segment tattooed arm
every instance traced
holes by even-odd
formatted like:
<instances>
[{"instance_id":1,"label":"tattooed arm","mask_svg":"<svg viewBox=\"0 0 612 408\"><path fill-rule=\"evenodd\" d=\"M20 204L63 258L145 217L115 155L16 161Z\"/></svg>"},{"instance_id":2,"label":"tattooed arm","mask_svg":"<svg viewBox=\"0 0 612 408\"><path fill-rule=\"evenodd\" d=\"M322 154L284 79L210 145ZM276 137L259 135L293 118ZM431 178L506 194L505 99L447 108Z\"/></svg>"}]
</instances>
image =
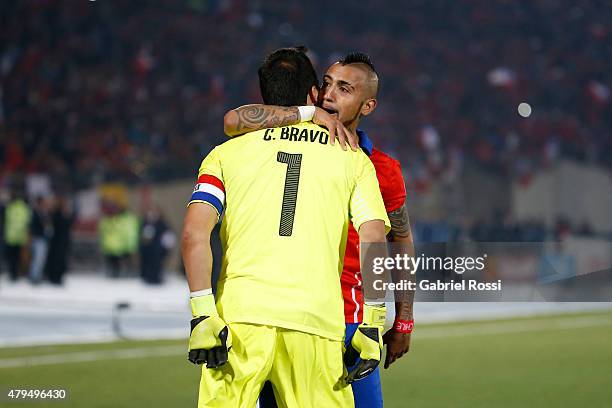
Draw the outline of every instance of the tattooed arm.
<instances>
[{"instance_id":1,"label":"tattooed arm","mask_svg":"<svg viewBox=\"0 0 612 408\"><path fill-rule=\"evenodd\" d=\"M399 244L401 253L406 253L410 257L414 257L415 253L413 238L410 225L408 212L405 203L402 207L388 214L392 226L390 234L390 241ZM404 320L409 320L413 319L413 309L414 291L407 291L406 295L404 295L400 302L396 302L396 318ZM407 274L400 278L412 281L416 280L415 274Z\"/></svg>"},{"instance_id":2,"label":"tattooed arm","mask_svg":"<svg viewBox=\"0 0 612 408\"><path fill-rule=\"evenodd\" d=\"M388 213L391 224L391 231L389 235L389 240L399 244L401 253L406 253L410 257L414 257L415 253L413 238L410 225L408 212L405 204L397 210ZM414 291L409 291L401 300L401 308L396 308L396 318L404 320L409 320L413 318L413 309ZM415 282L415 274L410 274L410 276L403 276L401 277Z\"/></svg>"},{"instance_id":3,"label":"tattooed arm","mask_svg":"<svg viewBox=\"0 0 612 408\"><path fill-rule=\"evenodd\" d=\"M297 106L289 107L266 105L253 104L251 105L245 105L227 112L224 117L224 133L230 137L241 135L248 132L269 128L294 125L300 122L300 114ZM358 137L352 133L334 116L316 106L314 115L312 119L313 123L324 127L328 129L330 136L330 142L334 146L336 137L344 150L347 142L354 151L358 150Z\"/></svg>"},{"instance_id":4,"label":"tattooed arm","mask_svg":"<svg viewBox=\"0 0 612 408\"><path fill-rule=\"evenodd\" d=\"M391 225L390 241L396 243L400 246L399 253L414 257L415 253L414 245L406 204L396 210L388 213ZM392 328L383 335L383 342L387 345L387 352L384 367L387 368L396 360L403 356L409 349L411 337L411 333L399 333ZM413 320L413 311L414 291L407 291L402 293L402 299L396 299L395 308L395 319L408 320ZM402 271L393 275L393 280L398 281L405 279L414 282L416 281L416 276L408 271Z\"/></svg>"},{"instance_id":5,"label":"tattooed arm","mask_svg":"<svg viewBox=\"0 0 612 408\"><path fill-rule=\"evenodd\" d=\"M297 107L289 107L262 105L245 105L233 110L228 111L224 117L224 133L229 136L237 136L249 132L267 128L287 126L296 124L300 122L300 115Z\"/></svg>"}]
</instances>

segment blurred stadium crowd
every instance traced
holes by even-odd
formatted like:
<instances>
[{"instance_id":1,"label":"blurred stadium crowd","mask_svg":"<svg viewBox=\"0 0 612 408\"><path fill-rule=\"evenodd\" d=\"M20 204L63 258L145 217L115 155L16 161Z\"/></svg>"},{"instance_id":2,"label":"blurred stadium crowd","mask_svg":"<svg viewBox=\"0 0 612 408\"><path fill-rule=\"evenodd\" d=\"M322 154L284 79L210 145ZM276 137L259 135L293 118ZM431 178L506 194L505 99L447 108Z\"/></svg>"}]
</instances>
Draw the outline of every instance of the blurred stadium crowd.
<instances>
[{"instance_id":1,"label":"blurred stadium crowd","mask_svg":"<svg viewBox=\"0 0 612 408\"><path fill-rule=\"evenodd\" d=\"M222 115L230 107L260 101L256 70L265 53L280 46L306 44L320 72L348 51L359 50L370 54L382 79L378 110L363 123L378 145L401 161L411 193L425 192L439 179L455 180L466 166L477 166L511 181L529 182L534 173L562 157L612 168L611 108L612 10L604 1L568 0L431 2L424 0L405 2L325 2L317 0L306 3L279 1L198 0L145 2L140 0L126 2L37 0L20 2L2 2L0 32L0 180L6 187L14 174L46 174L63 189L78 190L109 181L133 183L192 178L202 156L222 140ZM493 221L479 220L468 228L445 224L442 231L434 224L418 229L425 236L470 236L485 240L539 240L569 228L561 219L552 232L536 221L523 226L494 217ZM529 119L517 115L517 105L527 101L534 109ZM571 227L588 234L589 225Z\"/></svg>"},{"instance_id":2,"label":"blurred stadium crowd","mask_svg":"<svg viewBox=\"0 0 612 408\"><path fill-rule=\"evenodd\" d=\"M612 10L601 1L541 0L534 1L394 2L373 1L353 3L313 1L307 4L278 1L264 2L191 0L131 1L127 3L45 0L2 3L1 48L2 106L1 142L2 172L47 170L72 179L80 187L102 179L153 180L191 176L202 155L221 139L221 115L227 108L260 100L256 77L257 64L268 51L282 45L308 44L320 71L347 51L357 49L370 53L382 78L379 110L366 122L378 143L401 159L415 183L426 182L466 160L523 178L562 155L612 166L610 129L612 118L609 114L612 49L610 45ZM532 104L534 113L528 121L521 118L515 110L522 100Z\"/></svg>"}]
</instances>

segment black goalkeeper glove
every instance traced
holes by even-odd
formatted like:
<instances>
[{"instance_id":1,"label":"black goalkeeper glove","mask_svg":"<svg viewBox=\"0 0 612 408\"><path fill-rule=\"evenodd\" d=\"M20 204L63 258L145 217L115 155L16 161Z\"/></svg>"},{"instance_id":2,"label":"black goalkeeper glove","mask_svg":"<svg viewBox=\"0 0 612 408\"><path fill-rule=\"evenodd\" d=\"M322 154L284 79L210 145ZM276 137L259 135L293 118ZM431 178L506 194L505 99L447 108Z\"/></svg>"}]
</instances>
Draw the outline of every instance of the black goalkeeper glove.
<instances>
[{"instance_id":1,"label":"black goalkeeper glove","mask_svg":"<svg viewBox=\"0 0 612 408\"><path fill-rule=\"evenodd\" d=\"M384 325L386 317L386 309L383 303L382 305L364 305L364 320L358 327L353 337L344 354L344 362L347 368L352 368L347 377L346 382L350 384L355 381L362 379L374 371L380 362L383 348L382 335Z\"/></svg>"},{"instance_id":2,"label":"black goalkeeper glove","mask_svg":"<svg viewBox=\"0 0 612 408\"><path fill-rule=\"evenodd\" d=\"M206 363L206 368L217 368L227 363L229 350L232 344L231 334L226 324L218 315L215 304L213 294L191 298L191 304L192 314L194 317L191 321L191 331L188 350L188 360L195 364L201 364Z\"/></svg>"}]
</instances>

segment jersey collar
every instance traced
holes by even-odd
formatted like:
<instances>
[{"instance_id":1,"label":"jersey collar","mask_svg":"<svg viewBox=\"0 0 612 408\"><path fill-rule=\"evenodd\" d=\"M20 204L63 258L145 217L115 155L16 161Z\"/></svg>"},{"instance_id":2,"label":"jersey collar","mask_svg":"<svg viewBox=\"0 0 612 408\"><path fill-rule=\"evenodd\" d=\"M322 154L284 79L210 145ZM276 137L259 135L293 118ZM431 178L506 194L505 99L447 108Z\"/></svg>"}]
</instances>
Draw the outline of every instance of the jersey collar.
<instances>
[{"instance_id":1,"label":"jersey collar","mask_svg":"<svg viewBox=\"0 0 612 408\"><path fill-rule=\"evenodd\" d=\"M368 136L366 132L360 129L357 129L356 132L359 138L359 145L362 149L368 156L372 156L373 147L373 143L369 137Z\"/></svg>"}]
</instances>

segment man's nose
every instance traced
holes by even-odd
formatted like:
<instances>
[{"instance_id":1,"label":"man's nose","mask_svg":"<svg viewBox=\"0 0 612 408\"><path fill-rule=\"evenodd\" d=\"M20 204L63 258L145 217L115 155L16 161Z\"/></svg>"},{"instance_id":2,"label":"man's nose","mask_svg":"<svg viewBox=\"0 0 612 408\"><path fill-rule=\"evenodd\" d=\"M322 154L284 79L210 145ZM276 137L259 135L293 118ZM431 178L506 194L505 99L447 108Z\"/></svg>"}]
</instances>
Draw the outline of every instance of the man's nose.
<instances>
[{"instance_id":1,"label":"man's nose","mask_svg":"<svg viewBox=\"0 0 612 408\"><path fill-rule=\"evenodd\" d=\"M335 98L335 92L333 88L331 87L327 89L326 89L324 93L323 94L323 100L325 101L334 102Z\"/></svg>"}]
</instances>

